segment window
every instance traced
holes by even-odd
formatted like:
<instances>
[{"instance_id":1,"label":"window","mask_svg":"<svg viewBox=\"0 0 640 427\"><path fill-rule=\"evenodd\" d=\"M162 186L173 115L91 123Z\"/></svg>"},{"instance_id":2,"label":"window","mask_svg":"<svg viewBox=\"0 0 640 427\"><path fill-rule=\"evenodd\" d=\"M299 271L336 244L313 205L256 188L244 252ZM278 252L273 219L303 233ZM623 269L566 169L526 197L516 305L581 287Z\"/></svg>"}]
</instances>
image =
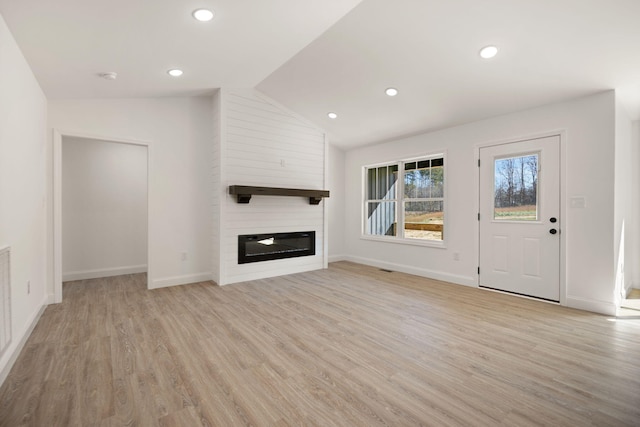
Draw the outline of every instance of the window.
<instances>
[{"instance_id":1,"label":"window","mask_svg":"<svg viewBox=\"0 0 640 427\"><path fill-rule=\"evenodd\" d=\"M396 215L398 171L398 164L371 168L367 168L367 203L366 210L367 214L366 233L371 235L396 236Z\"/></svg>"},{"instance_id":2,"label":"window","mask_svg":"<svg viewBox=\"0 0 640 427\"><path fill-rule=\"evenodd\" d=\"M494 171L494 219L505 221L536 221L538 209L537 187L538 183L538 153L521 156L495 160Z\"/></svg>"},{"instance_id":3,"label":"window","mask_svg":"<svg viewBox=\"0 0 640 427\"><path fill-rule=\"evenodd\" d=\"M364 231L365 235L417 241L444 241L444 155L440 155L408 160L385 165L365 168L365 222Z\"/></svg>"},{"instance_id":4,"label":"window","mask_svg":"<svg viewBox=\"0 0 640 427\"><path fill-rule=\"evenodd\" d=\"M443 240L444 210L444 159L442 157L431 159L404 163L404 238L432 240Z\"/></svg>"}]
</instances>

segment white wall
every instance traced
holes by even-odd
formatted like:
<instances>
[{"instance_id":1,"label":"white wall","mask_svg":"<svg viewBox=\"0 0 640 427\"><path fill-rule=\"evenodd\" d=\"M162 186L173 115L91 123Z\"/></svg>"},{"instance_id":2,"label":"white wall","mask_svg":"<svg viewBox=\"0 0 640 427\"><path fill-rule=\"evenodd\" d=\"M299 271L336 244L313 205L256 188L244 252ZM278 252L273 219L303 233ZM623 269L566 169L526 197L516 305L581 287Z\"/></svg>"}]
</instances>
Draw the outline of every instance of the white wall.
<instances>
[{"instance_id":1,"label":"white wall","mask_svg":"<svg viewBox=\"0 0 640 427\"><path fill-rule=\"evenodd\" d=\"M45 213L46 199L45 180L46 112L46 98L3 20L0 15L0 106L0 247L11 246L11 293L12 343L0 360L0 385L4 380L21 348L40 315L48 299L46 268L46 217ZM27 281L30 281L30 294L27 288Z\"/></svg>"},{"instance_id":2,"label":"white wall","mask_svg":"<svg viewBox=\"0 0 640 427\"><path fill-rule=\"evenodd\" d=\"M325 140L322 132L253 90L221 90L221 130L220 151L221 179L219 188L221 229L220 238L220 268L222 272L219 285L323 268L325 259L325 202L311 206L307 197L253 196L249 204L238 204L235 197L228 194L228 185L243 185L311 189L324 189L327 184L325 177ZM237 235L296 231L316 231L316 255L303 257L244 264L238 264L237 259L238 250Z\"/></svg>"},{"instance_id":3,"label":"white wall","mask_svg":"<svg viewBox=\"0 0 640 427\"><path fill-rule=\"evenodd\" d=\"M64 137L62 145L62 269L64 281L85 279L143 272L147 270L147 146L71 137Z\"/></svg>"},{"instance_id":4,"label":"white wall","mask_svg":"<svg viewBox=\"0 0 640 427\"><path fill-rule=\"evenodd\" d=\"M560 225L564 244L565 267L563 281L567 286L560 302L573 307L611 314L615 314L614 285L614 261L612 247L614 243L614 93L611 91L571 101L511 114L448 129L347 152L345 165L346 197L345 249L350 260L412 273L477 287L478 245L477 213L478 184L475 152L479 144L509 141L562 130L565 197L561 201L562 216ZM447 233L446 248L421 247L361 239L362 166L427 153L438 152L447 149ZM585 209L569 209L568 199L573 196L584 196L587 204ZM453 251L460 254L460 261L453 260Z\"/></svg>"},{"instance_id":5,"label":"white wall","mask_svg":"<svg viewBox=\"0 0 640 427\"><path fill-rule=\"evenodd\" d=\"M632 164L631 173L632 185L631 183L632 201L632 217L631 226L627 233L634 236L629 245L629 253L626 264L625 271L631 275L630 283L626 283L634 288L640 288L640 167L637 166L640 164L640 121L636 121L632 123L631 136L631 153L630 157Z\"/></svg>"},{"instance_id":6,"label":"white wall","mask_svg":"<svg viewBox=\"0 0 640 427\"><path fill-rule=\"evenodd\" d=\"M330 198L325 202L328 204L329 226L328 242L329 246L329 262L342 260L345 255L345 217L344 213L345 203L345 152L337 147L329 145L329 184Z\"/></svg>"},{"instance_id":7,"label":"white wall","mask_svg":"<svg viewBox=\"0 0 640 427\"><path fill-rule=\"evenodd\" d=\"M211 205L212 125L211 121L212 109L211 97L190 98L60 100L50 100L48 128L60 130L64 134L92 135L98 139L147 141L149 145L149 274L149 285L153 288L194 282L211 279L211 242L212 224ZM182 260L182 252L187 252L187 260Z\"/></svg>"}]
</instances>

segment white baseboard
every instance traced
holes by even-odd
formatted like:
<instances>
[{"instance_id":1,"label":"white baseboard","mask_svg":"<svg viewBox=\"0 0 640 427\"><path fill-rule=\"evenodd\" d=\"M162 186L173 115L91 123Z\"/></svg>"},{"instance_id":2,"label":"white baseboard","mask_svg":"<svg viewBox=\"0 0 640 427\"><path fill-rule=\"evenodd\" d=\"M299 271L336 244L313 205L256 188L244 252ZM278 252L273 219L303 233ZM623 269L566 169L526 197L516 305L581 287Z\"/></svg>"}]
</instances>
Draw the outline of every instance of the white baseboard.
<instances>
[{"instance_id":1,"label":"white baseboard","mask_svg":"<svg viewBox=\"0 0 640 427\"><path fill-rule=\"evenodd\" d=\"M209 272L205 272L203 273L199 273L177 276L162 278L158 279L154 279L149 282L149 289L155 289L180 285L195 283L206 281L213 281L213 273Z\"/></svg>"},{"instance_id":2,"label":"white baseboard","mask_svg":"<svg viewBox=\"0 0 640 427\"><path fill-rule=\"evenodd\" d=\"M343 261L348 261L384 269L401 272L414 275L472 287L478 287L477 282L477 278L469 276L454 275L449 273L419 268L412 266L386 262L378 260L346 255L348 256L340 256L339 258L330 262ZM616 307L613 302L590 300L578 297L567 296L566 305L568 307L597 313L612 316L616 316Z\"/></svg>"},{"instance_id":3,"label":"white baseboard","mask_svg":"<svg viewBox=\"0 0 640 427\"><path fill-rule=\"evenodd\" d=\"M342 261L347 260L347 256L345 255L331 255L328 257L328 261L329 263Z\"/></svg>"},{"instance_id":4,"label":"white baseboard","mask_svg":"<svg viewBox=\"0 0 640 427\"><path fill-rule=\"evenodd\" d=\"M616 316L616 307L615 303L611 302L602 301L594 300L588 300L583 298L577 297L567 296L566 302L566 306L569 307L587 311L593 312L610 316Z\"/></svg>"},{"instance_id":5,"label":"white baseboard","mask_svg":"<svg viewBox=\"0 0 640 427\"><path fill-rule=\"evenodd\" d=\"M78 271L74 271L63 273L62 278L63 282L78 280L84 280L116 276L128 274L134 274L147 272L147 264L143 265L127 266L110 268Z\"/></svg>"},{"instance_id":6,"label":"white baseboard","mask_svg":"<svg viewBox=\"0 0 640 427\"><path fill-rule=\"evenodd\" d=\"M341 260L348 261L385 269L414 275L442 281L473 287L478 287L476 277L457 275L444 272L420 268L412 266L386 262L378 260L352 256L343 256Z\"/></svg>"},{"instance_id":7,"label":"white baseboard","mask_svg":"<svg viewBox=\"0 0 640 427\"><path fill-rule=\"evenodd\" d=\"M41 306L28 321L26 326L21 333L19 333L17 337L12 337L12 343L0 361L0 386L4 383L17 359L34 329L47 306L48 296L46 296Z\"/></svg>"}]
</instances>

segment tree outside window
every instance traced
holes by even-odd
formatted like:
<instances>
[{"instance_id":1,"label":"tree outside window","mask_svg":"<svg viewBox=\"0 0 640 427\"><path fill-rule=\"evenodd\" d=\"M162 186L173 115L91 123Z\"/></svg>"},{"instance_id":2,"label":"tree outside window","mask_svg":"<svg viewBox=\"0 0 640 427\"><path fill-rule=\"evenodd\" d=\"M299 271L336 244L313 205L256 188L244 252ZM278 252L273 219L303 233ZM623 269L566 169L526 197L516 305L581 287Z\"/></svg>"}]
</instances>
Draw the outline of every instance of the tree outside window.
<instances>
[{"instance_id":1,"label":"tree outside window","mask_svg":"<svg viewBox=\"0 0 640 427\"><path fill-rule=\"evenodd\" d=\"M499 159L495 160L494 169L494 219L501 220L537 221L538 164L538 154L529 154L524 156Z\"/></svg>"}]
</instances>

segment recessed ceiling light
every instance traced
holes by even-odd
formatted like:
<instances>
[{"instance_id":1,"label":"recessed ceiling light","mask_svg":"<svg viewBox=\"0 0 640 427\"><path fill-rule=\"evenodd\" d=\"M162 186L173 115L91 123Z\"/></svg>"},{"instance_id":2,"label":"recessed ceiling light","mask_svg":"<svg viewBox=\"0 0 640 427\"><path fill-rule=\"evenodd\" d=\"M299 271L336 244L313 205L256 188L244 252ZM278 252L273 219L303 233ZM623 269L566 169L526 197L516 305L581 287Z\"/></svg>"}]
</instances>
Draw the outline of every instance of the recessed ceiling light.
<instances>
[{"instance_id":1,"label":"recessed ceiling light","mask_svg":"<svg viewBox=\"0 0 640 427\"><path fill-rule=\"evenodd\" d=\"M331 112L330 112L326 115L331 119L336 119L338 117L337 113Z\"/></svg>"},{"instance_id":2,"label":"recessed ceiling light","mask_svg":"<svg viewBox=\"0 0 640 427\"><path fill-rule=\"evenodd\" d=\"M202 22L206 22L212 20L215 15L213 11L206 9L196 9L192 14L195 19Z\"/></svg>"},{"instance_id":3,"label":"recessed ceiling light","mask_svg":"<svg viewBox=\"0 0 640 427\"><path fill-rule=\"evenodd\" d=\"M390 87L385 90L385 92L387 95L392 97L397 95L398 94L398 90L396 88Z\"/></svg>"},{"instance_id":4,"label":"recessed ceiling light","mask_svg":"<svg viewBox=\"0 0 640 427\"><path fill-rule=\"evenodd\" d=\"M183 71L179 69L171 69L167 71L168 74L173 77L178 77L182 75L183 75Z\"/></svg>"},{"instance_id":5,"label":"recessed ceiling light","mask_svg":"<svg viewBox=\"0 0 640 427\"><path fill-rule=\"evenodd\" d=\"M480 50L480 56L485 59L489 59L495 57L498 52L498 48L495 46L491 45L485 47Z\"/></svg>"}]
</instances>

